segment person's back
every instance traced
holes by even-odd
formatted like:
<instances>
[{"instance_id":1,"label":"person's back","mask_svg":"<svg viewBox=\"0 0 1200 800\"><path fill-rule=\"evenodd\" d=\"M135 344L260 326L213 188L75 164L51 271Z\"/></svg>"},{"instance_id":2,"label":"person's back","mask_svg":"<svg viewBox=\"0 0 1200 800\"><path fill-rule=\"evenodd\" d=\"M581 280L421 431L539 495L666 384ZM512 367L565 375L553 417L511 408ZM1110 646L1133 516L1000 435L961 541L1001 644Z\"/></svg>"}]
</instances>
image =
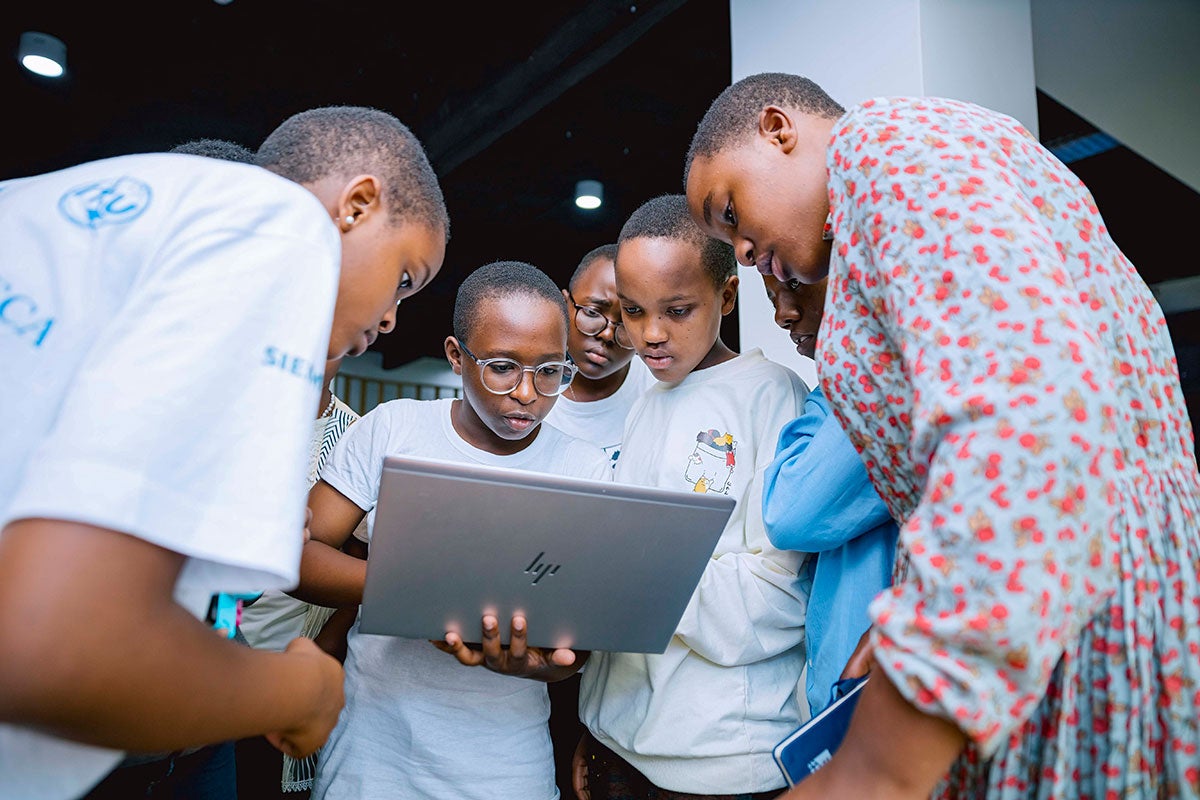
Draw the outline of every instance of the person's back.
<instances>
[{"instance_id":1,"label":"person's back","mask_svg":"<svg viewBox=\"0 0 1200 800\"><path fill-rule=\"evenodd\" d=\"M874 666L848 731L831 760L787 797L869 796L904 786L906 797L1195 796L1200 728L1190 687L1200 685L1200 587L1193 566L1200 551L1200 485L1193 438L1162 310L1110 237L1087 187L1013 119L974 104L941 98L874 98L846 111L803 76L763 72L729 86L710 106L688 151L687 184L694 219L713 235L732 242L743 260L784 280L830 278L820 361L822 387L895 518L903 521L894 587L871 604L873 628L865 650Z\"/></svg>"},{"instance_id":2,"label":"person's back","mask_svg":"<svg viewBox=\"0 0 1200 800\"><path fill-rule=\"evenodd\" d=\"M785 783L771 756L772 747L799 724L802 714L796 691L804 665L805 594L798 573L806 556L777 550L766 538L761 516L762 471L771 460L780 428L798 414L807 391L799 377L755 350L738 356L720 341L719 322L736 300L737 280L731 249L696 230L680 195L651 199L631 216L620 233L616 280L625 326L638 353L657 380L630 412L614 481L689 491L724 493L739 500L668 648L662 655L592 653L582 673L580 713L592 736L584 746L590 797L605 798L619 785L634 783L633 797L654 797L661 790L692 795L773 793Z\"/></svg>"},{"instance_id":3,"label":"person's back","mask_svg":"<svg viewBox=\"0 0 1200 800\"><path fill-rule=\"evenodd\" d=\"M267 732L276 746L303 755L322 743L341 706L341 669L307 640L295 640L283 654L259 654L219 637L202 622L213 594L253 592L294 583L304 518L302 483L306 442L326 358L357 350L366 336L391 327L400 269L418 274L422 285L438 271L444 249L444 206L430 169L420 192L422 236L397 230L385 198L395 176L362 168L380 155L421 170L394 141L365 153L362 139L324 150L319 164L249 166L176 153L124 156L0 184L0 227L4 240L4 336L0 337L0 374L10 388L12 429L0 447L0 634L8 649L0 665L0 770L7 791L28 798L76 798L119 761L122 749L154 753ZM415 140L390 114L352 109L299 114L275 130L298 144L339 139L348 115L357 126L366 114ZM347 194L364 202L344 213L338 203L342 170L354 170ZM420 268L387 252L406 244ZM341 281L363 284L340 294Z\"/></svg>"},{"instance_id":4,"label":"person's back","mask_svg":"<svg viewBox=\"0 0 1200 800\"><path fill-rule=\"evenodd\" d=\"M591 478L607 478L611 472L600 448L540 423L574 372L566 359L567 318L561 296L547 275L521 262L499 262L476 269L461 285L455 311L455 334L446 340L447 357L465 385L462 399L392 400L373 409L348 430L330 456L314 492L313 550L325 546L329 519L342 519L341 509L351 512L339 529L344 540L349 523L366 514L370 535L385 455L411 455ZM549 702L545 683L464 666L426 641L360 633L356 624L348 636L346 710L319 759L313 798L457 797L470 798L513 797L547 800L557 796L548 727ZM307 560L300 590L322 578Z\"/></svg>"},{"instance_id":5,"label":"person's back","mask_svg":"<svg viewBox=\"0 0 1200 800\"><path fill-rule=\"evenodd\" d=\"M935 123L952 130L986 124L970 141L947 137L945 179L974 187L1017 186L1021 200L977 213L978 237L955 243L958 250L969 246L980 270L956 269L948 301L973 295L1004 316L1001 330L1012 330L1024 353L1020 359L998 361L993 385L972 390L984 418L1007 405L991 425L990 500L971 526L1009 524L1017 534L1004 553L993 544L994 564L1028 559L1046 567L1004 581L1011 591L1064 590L1061 573L1084 568L1087 588L1059 619L1028 620L1020 596L987 598L1000 626L1020 625L1038 636L1033 644L1020 643L1020 673L1037 663L1043 676L1061 657L1063 618L1080 627L1077 647L1083 654L1129 642L1129 666L1120 670L1067 656L1057 668L1064 688L1116 712L1106 723L1121 737L1091 740L1092 752L1064 754L1072 765L1126 764L1130 753L1138 764L1154 764L1161 792L1185 772L1175 754L1200 743L1194 705L1162 700L1172 685L1189 685L1200 679L1196 658L1178 660L1173 653L1200 648L1189 619L1200 623L1200 584L1192 567L1200 550L1200 476L1197 472L1192 427L1182 400L1174 352L1158 301L1112 239L1086 186L1012 118L966 102L927 98L882 98L850 110L830 148L830 159L846 150L850 136L894 125L902 138L921 136ZM916 475L880 458L884 451L919 441L911 414L869 442L863 455L876 458L890 483L879 490L900 519L914 516L924 488ZM972 720L979 750L994 750L976 694L986 684L976 681L940 698L942 705ZM922 556L955 566L959 581L983 584L996 572L992 565L968 564L949 546L932 544ZM1043 681L980 670L995 693L1019 691L1009 703L1035 704ZM1007 237L1040 245L1049 236L1062 260L1023 254L1016 270L1003 262ZM892 287L840 280L849 302L878 302ZM867 431L879 423L844 400L836 405L854 430ZM1002 468L1015 460L1024 470L1048 476L1039 488L1024 488ZM884 374L878 385L905 407L914 402L909 386ZM1159 708L1167 734L1116 708ZM1055 444L1042 420L1057 417L1071 428L1070 445ZM1065 723L1049 713L1055 702L1043 700L1033 718L1044 731ZM966 758L957 763L947 786L976 779L977 771ZM966 355L980 346L967 326L953 343ZM830 180L838 202L855 202L847 181L839 177ZM1007 764L999 758L990 767L989 786L1004 786ZM866 363L867 353L851 355L832 345L825 350L848 365ZM1154 604L1167 625L1144 623L1136 617ZM941 376L962 374L955 352L940 364ZM948 214L969 215L970 197L947 202ZM928 162L927 154L915 153L901 161L915 170ZM1102 495L1107 499L1078 522L1072 518ZM1031 546L1040 551L1051 535L1063 543L1040 554L1024 552ZM1153 591L1164 579L1173 586L1167 593ZM906 554L897 579L910 575ZM932 507L917 517L934 519ZM1035 219L1035 237L1024 230ZM1108 786L1127 785L1123 776Z\"/></svg>"}]
</instances>

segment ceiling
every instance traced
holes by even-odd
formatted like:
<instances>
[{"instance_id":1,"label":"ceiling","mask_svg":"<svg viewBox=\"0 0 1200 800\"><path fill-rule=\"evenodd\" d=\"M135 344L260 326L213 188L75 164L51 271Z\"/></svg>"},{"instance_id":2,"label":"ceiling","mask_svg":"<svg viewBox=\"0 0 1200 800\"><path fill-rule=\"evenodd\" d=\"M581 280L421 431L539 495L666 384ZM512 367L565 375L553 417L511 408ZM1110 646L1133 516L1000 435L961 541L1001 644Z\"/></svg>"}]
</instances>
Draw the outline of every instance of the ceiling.
<instances>
[{"instance_id":1,"label":"ceiling","mask_svg":"<svg viewBox=\"0 0 1200 800\"><path fill-rule=\"evenodd\" d=\"M728 0L658 0L654 2L434 3L421 5L420 18L396 18L401 4L380 0L289 2L173 0L121 4L121 15L100 4L20 3L0 19L0 38L15 48L21 30L52 32L68 44L68 81L56 82L27 74L11 59L0 68L0 95L8 99L7 146L0 153L0 178L33 174L93 158L166 149L194 137L226 138L253 147L289 114L322 104L364 104L391 110L420 137L440 178L451 217L452 237L442 275L404 307L398 331L376 342L388 367L425 355L439 355L449 330L455 289L463 276L489 260L528 260L564 284L584 252L615 239L623 221L641 202L656 194L681 191L683 154L699 117L728 81L730 59ZM601 180L606 201L600 210L583 212L572 201L577 179Z\"/></svg>"},{"instance_id":2,"label":"ceiling","mask_svg":"<svg viewBox=\"0 0 1200 800\"><path fill-rule=\"evenodd\" d=\"M399 330L375 343L388 367L441 352L458 283L470 270L496 258L531 261L563 284L584 252L614 239L627 215L649 196L681 190L683 156L698 119L730 78L729 0L563 0L529 3L423 3L416 15L391 0L261 2L197 0L139 1L118 4L11 3L0 20L0 39L14 50L21 30L52 32L68 44L68 76L57 82L28 75L10 58L0 68L0 92L7 109L0 178L34 174L94 158L165 149L198 137L225 138L253 147L289 114L323 104L363 104L390 110L419 135L440 178L451 216L452 238L441 277L403 309ZM1070 164L1092 191L1113 235L1149 283L1197 274L1194 259L1184 259L1172 237L1149 233L1190 227L1200 211L1200 195L1118 143ZM1045 94L1039 93L1039 129L1044 142L1060 146L1098 132L1095 127ZM573 206L573 184L586 177L603 182L606 203L594 213ZM736 343L735 320L730 320L729 339Z\"/></svg>"}]
</instances>

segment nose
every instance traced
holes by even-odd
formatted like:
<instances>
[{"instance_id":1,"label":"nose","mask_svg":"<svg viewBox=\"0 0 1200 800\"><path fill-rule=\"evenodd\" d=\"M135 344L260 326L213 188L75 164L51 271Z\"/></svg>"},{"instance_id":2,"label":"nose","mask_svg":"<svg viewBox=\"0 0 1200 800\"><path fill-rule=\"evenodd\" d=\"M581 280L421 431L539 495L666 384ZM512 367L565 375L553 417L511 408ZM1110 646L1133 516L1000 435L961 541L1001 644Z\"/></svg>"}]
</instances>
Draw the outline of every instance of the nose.
<instances>
[{"instance_id":1,"label":"nose","mask_svg":"<svg viewBox=\"0 0 1200 800\"><path fill-rule=\"evenodd\" d=\"M522 405L528 405L536 400L538 396L533 379L533 373L527 370L522 372L521 377L517 385L510 394L515 399Z\"/></svg>"},{"instance_id":2,"label":"nose","mask_svg":"<svg viewBox=\"0 0 1200 800\"><path fill-rule=\"evenodd\" d=\"M643 339L648 345L661 344L667 340L666 327L661 316L655 315L653 316L647 315L648 318L642 327L641 334Z\"/></svg>"},{"instance_id":3,"label":"nose","mask_svg":"<svg viewBox=\"0 0 1200 800\"><path fill-rule=\"evenodd\" d=\"M386 334L395 328L396 321L399 304L391 306L381 319L378 328L381 334Z\"/></svg>"},{"instance_id":4,"label":"nose","mask_svg":"<svg viewBox=\"0 0 1200 800\"><path fill-rule=\"evenodd\" d=\"M614 340L616 331L616 322L606 318L605 327L595 334L595 338L599 339L605 343L612 344Z\"/></svg>"},{"instance_id":5,"label":"nose","mask_svg":"<svg viewBox=\"0 0 1200 800\"><path fill-rule=\"evenodd\" d=\"M800 321L802 315L796 305L783 297L777 299L775 309L774 320L778 326L786 330Z\"/></svg>"},{"instance_id":6,"label":"nose","mask_svg":"<svg viewBox=\"0 0 1200 800\"><path fill-rule=\"evenodd\" d=\"M734 238L733 245L735 254L735 258L739 264L746 266L755 266L755 255L753 245L748 239L740 236Z\"/></svg>"}]
</instances>

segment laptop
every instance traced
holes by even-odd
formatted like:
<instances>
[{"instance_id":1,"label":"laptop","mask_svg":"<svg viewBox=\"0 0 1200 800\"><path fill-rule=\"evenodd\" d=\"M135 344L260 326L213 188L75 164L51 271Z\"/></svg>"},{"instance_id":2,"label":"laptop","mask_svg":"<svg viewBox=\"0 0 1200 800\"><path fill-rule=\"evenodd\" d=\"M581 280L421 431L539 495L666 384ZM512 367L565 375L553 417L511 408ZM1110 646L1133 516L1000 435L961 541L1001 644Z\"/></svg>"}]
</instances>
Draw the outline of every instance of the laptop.
<instances>
[{"instance_id":1,"label":"laptop","mask_svg":"<svg viewBox=\"0 0 1200 800\"><path fill-rule=\"evenodd\" d=\"M369 555L359 627L361 632L438 640L452 630L468 643L479 643L482 614L496 614L503 643L508 644L510 619L515 612L525 614L530 646L621 652L664 653L736 503L725 495L668 490L480 465L403 456L385 457Z\"/></svg>"}]
</instances>

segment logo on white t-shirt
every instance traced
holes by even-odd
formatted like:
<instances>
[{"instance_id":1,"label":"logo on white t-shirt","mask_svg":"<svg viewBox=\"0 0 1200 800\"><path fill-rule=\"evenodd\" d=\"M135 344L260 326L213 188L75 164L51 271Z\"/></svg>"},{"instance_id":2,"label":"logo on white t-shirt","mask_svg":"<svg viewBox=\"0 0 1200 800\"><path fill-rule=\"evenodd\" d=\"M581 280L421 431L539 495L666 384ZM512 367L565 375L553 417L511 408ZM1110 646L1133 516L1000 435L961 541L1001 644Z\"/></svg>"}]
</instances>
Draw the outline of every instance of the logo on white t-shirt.
<instances>
[{"instance_id":1,"label":"logo on white t-shirt","mask_svg":"<svg viewBox=\"0 0 1200 800\"><path fill-rule=\"evenodd\" d=\"M149 185L135 178L124 176L78 186L60 197L59 209L68 220L80 226L94 230L106 225L125 224L137 219L150 204L152 193Z\"/></svg>"},{"instance_id":2,"label":"logo on white t-shirt","mask_svg":"<svg viewBox=\"0 0 1200 800\"><path fill-rule=\"evenodd\" d=\"M320 387L324 381L324 370L322 365L320 369L311 361L303 357L291 354L275 346L265 346L263 353L262 366L272 368L307 381L316 387Z\"/></svg>"},{"instance_id":3,"label":"logo on white t-shirt","mask_svg":"<svg viewBox=\"0 0 1200 800\"><path fill-rule=\"evenodd\" d=\"M55 321L53 317L40 310L37 302L31 295L22 293L0 277L0 323L7 331L27 340L35 348L39 348L45 340Z\"/></svg>"}]
</instances>

